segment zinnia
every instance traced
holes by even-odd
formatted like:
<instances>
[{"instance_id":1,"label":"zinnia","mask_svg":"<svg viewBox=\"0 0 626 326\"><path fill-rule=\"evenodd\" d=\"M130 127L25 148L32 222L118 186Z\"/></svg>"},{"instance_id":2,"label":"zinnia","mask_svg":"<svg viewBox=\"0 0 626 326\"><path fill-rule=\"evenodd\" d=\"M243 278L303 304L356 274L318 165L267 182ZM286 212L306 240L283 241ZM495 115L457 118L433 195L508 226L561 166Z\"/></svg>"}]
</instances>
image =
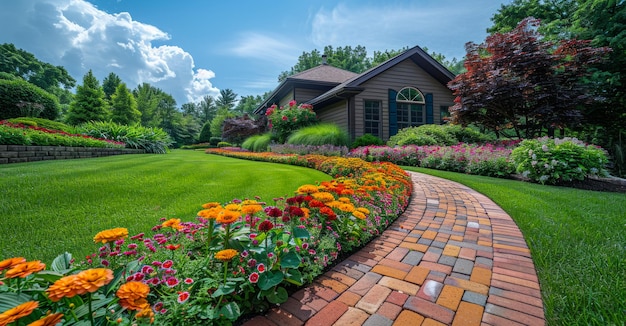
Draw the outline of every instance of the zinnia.
<instances>
[{"instance_id":1,"label":"zinnia","mask_svg":"<svg viewBox=\"0 0 626 326\"><path fill-rule=\"evenodd\" d=\"M7 325L23 317L30 315L38 306L38 301L28 301L6 311L0 314L0 325Z\"/></svg>"},{"instance_id":2,"label":"zinnia","mask_svg":"<svg viewBox=\"0 0 626 326\"><path fill-rule=\"evenodd\" d=\"M13 278L17 277L24 278L33 273L38 272L45 269L45 264L38 260L36 261L24 262L13 266L6 272L5 277L8 278Z\"/></svg>"},{"instance_id":3,"label":"zinnia","mask_svg":"<svg viewBox=\"0 0 626 326\"><path fill-rule=\"evenodd\" d=\"M320 213L324 215L329 219L327 220L336 220L337 218L336 214L335 213L331 208L327 207L324 207L320 208Z\"/></svg>"},{"instance_id":4,"label":"zinnia","mask_svg":"<svg viewBox=\"0 0 626 326\"><path fill-rule=\"evenodd\" d=\"M259 231L264 232L266 232L272 229L274 226L272 222L268 220L265 220L259 224Z\"/></svg>"},{"instance_id":5,"label":"zinnia","mask_svg":"<svg viewBox=\"0 0 626 326\"><path fill-rule=\"evenodd\" d=\"M88 292L92 293L96 291L101 287L110 283L113 279L113 271L109 269L103 268L97 268L85 270L77 274L77 283L82 287Z\"/></svg>"},{"instance_id":6,"label":"zinnia","mask_svg":"<svg viewBox=\"0 0 626 326\"><path fill-rule=\"evenodd\" d=\"M305 194L310 194L317 193L319 190L317 186L308 184L307 185L303 185L298 188L297 191L298 193Z\"/></svg>"},{"instance_id":7,"label":"zinnia","mask_svg":"<svg viewBox=\"0 0 626 326\"><path fill-rule=\"evenodd\" d=\"M26 259L22 257L14 257L16 258L11 258L0 261L0 271L10 268L18 264L26 262Z\"/></svg>"},{"instance_id":8,"label":"zinnia","mask_svg":"<svg viewBox=\"0 0 626 326\"><path fill-rule=\"evenodd\" d=\"M148 295L150 290L149 286L141 282L133 281L124 284L117 290L116 294L119 299L120 297L119 304L125 308L131 310L141 310L145 309L149 305L146 299Z\"/></svg>"},{"instance_id":9,"label":"zinnia","mask_svg":"<svg viewBox=\"0 0 626 326\"><path fill-rule=\"evenodd\" d=\"M218 215L223 209L221 206L216 206L210 208L199 211L197 215L204 218L209 219L216 219Z\"/></svg>"},{"instance_id":10,"label":"zinnia","mask_svg":"<svg viewBox=\"0 0 626 326\"><path fill-rule=\"evenodd\" d=\"M224 262L232 260L238 253L238 251L233 249L225 249L220 251L215 254L215 258L219 260Z\"/></svg>"},{"instance_id":11,"label":"zinnia","mask_svg":"<svg viewBox=\"0 0 626 326\"><path fill-rule=\"evenodd\" d=\"M218 214L216 221L218 223L225 224L229 224L233 223L238 219L240 218L240 213L236 211L224 210Z\"/></svg>"},{"instance_id":12,"label":"zinnia","mask_svg":"<svg viewBox=\"0 0 626 326\"><path fill-rule=\"evenodd\" d=\"M50 300L54 302L58 302L60 300L65 297L71 298L71 297L85 293L87 291L82 286L78 285L78 275L74 274L63 277L52 284L46 291Z\"/></svg>"},{"instance_id":13,"label":"zinnia","mask_svg":"<svg viewBox=\"0 0 626 326\"><path fill-rule=\"evenodd\" d=\"M173 218L161 223L162 227L170 227L177 230L181 230L183 227L184 226L180 225L181 220L179 219Z\"/></svg>"},{"instance_id":14,"label":"zinnia","mask_svg":"<svg viewBox=\"0 0 626 326\"><path fill-rule=\"evenodd\" d=\"M257 204L248 204L250 205L246 205L242 206L241 211L245 214L253 215L254 214L264 209L263 208L261 205Z\"/></svg>"},{"instance_id":15,"label":"zinnia","mask_svg":"<svg viewBox=\"0 0 626 326\"><path fill-rule=\"evenodd\" d=\"M57 314L52 314L31 323L26 326L55 326L59 323L60 323L63 316L63 314L61 313L55 313Z\"/></svg>"},{"instance_id":16,"label":"zinnia","mask_svg":"<svg viewBox=\"0 0 626 326\"><path fill-rule=\"evenodd\" d=\"M313 198L325 203L328 202L335 200L334 196L331 193L327 192L320 192L312 194Z\"/></svg>"},{"instance_id":17,"label":"zinnia","mask_svg":"<svg viewBox=\"0 0 626 326\"><path fill-rule=\"evenodd\" d=\"M125 228L112 228L114 229L110 229L99 232L94 238L94 242L96 243L103 242L101 243L113 242L120 239L126 238L128 235L128 230Z\"/></svg>"},{"instance_id":18,"label":"zinnia","mask_svg":"<svg viewBox=\"0 0 626 326\"><path fill-rule=\"evenodd\" d=\"M356 210L352 212L353 215L359 219L363 220L364 219L366 218L365 214L364 214L361 212L357 210Z\"/></svg>"},{"instance_id":19,"label":"zinnia","mask_svg":"<svg viewBox=\"0 0 626 326\"><path fill-rule=\"evenodd\" d=\"M203 208L208 209L215 207L217 207L221 206L220 203L216 202L208 202L210 203L206 203L202 205Z\"/></svg>"}]
</instances>

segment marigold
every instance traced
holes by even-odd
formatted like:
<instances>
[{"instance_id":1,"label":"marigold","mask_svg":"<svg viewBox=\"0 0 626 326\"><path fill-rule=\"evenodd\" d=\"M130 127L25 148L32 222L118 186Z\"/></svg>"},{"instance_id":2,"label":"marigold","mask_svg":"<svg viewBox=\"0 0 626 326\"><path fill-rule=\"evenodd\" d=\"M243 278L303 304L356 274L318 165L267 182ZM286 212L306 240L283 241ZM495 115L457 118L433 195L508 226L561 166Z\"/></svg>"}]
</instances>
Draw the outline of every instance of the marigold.
<instances>
[{"instance_id":1,"label":"marigold","mask_svg":"<svg viewBox=\"0 0 626 326\"><path fill-rule=\"evenodd\" d=\"M355 209L354 205L350 204L341 204L339 207L340 210L344 212L351 212L355 211Z\"/></svg>"},{"instance_id":2,"label":"marigold","mask_svg":"<svg viewBox=\"0 0 626 326\"><path fill-rule=\"evenodd\" d=\"M240 218L240 213L235 211L226 210L222 210L218 215L216 219L217 224L218 223L225 224L229 224L233 223L238 219Z\"/></svg>"},{"instance_id":3,"label":"marigold","mask_svg":"<svg viewBox=\"0 0 626 326\"><path fill-rule=\"evenodd\" d=\"M103 242L101 243L113 242L120 239L126 238L128 235L128 230L125 228L112 228L114 229L110 229L99 232L94 238L94 242L96 243Z\"/></svg>"},{"instance_id":4,"label":"marigold","mask_svg":"<svg viewBox=\"0 0 626 326\"><path fill-rule=\"evenodd\" d=\"M206 203L201 206L205 209L209 209L215 207L220 207L221 205L220 203L216 202L208 202L210 203Z\"/></svg>"},{"instance_id":5,"label":"marigold","mask_svg":"<svg viewBox=\"0 0 626 326\"><path fill-rule=\"evenodd\" d=\"M150 291L149 286L141 282L136 281L132 281L124 284L117 290L116 294L119 299L120 297L119 304L125 308L131 310L141 310L145 309L149 305L146 299Z\"/></svg>"},{"instance_id":6,"label":"marigold","mask_svg":"<svg viewBox=\"0 0 626 326\"><path fill-rule=\"evenodd\" d=\"M181 220L176 218L172 218L162 223L162 227L170 227L177 230L181 230L183 227L184 226L180 225Z\"/></svg>"},{"instance_id":7,"label":"marigold","mask_svg":"<svg viewBox=\"0 0 626 326\"><path fill-rule=\"evenodd\" d=\"M197 215L204 218L209 219L216 219L218 215L223 209L221 206L217 206L206 209L199 211Z\"/></svg>"},{"instance_id":8,"label":"marigold","mask_svg":"<svg viewBox=\"0 0 626 326\"><path fill-rule=\"evenodd\" d=\"M46 291L50 300L54 302L58 302L60 300L65 297L70 298L84 293L87 291L82 286L78 285L78 274L71 275L65 276L58 280L53 283Z\"/></svg>"},{"instance_id":9,"label":"marigold","mask_svg":"<svg viewBox=\"0 0 626 326\"><path fill-rule=\"evenodd\" d=\"M370 212L367 208L363 207L359 207L357 208L356 209L356 210L366 215L369 215L370 213Z\"/></svg>"},{"instance_id":10,"label":"marigold","mask_svg":"<svg viewBox=\"0 0 626 326\"><path fill-rule=\"evenodd\" d=\"M309 202L309 207L322 207L327 206L322 202L318 200L314 199L310 201Z\"/></svg>"},{"instance_id":11,"label":"marigold","mask_svg":"<svg viewBox=\"0 0 626 326\"><path fill-rule=\"evenodd\" d=\"M52 314L33 322L28 324L27 326L55 326L59 323L60 323L63 316L63 314L61 313L55 313L57 314Z\"/></svg>"},{"instance_id":12,"label":"marigold","mask_svg":"<svg viewBox=\"0 0 626 326\"><path fill-rule=\"evenodd\" d=\"M18 264L26 262L26 259L23 257L13 257L15 258L11 258L0 261L0 271L10 268Z\"/></svg>"},{"instance_id":13,"label":"marigold","mask_svg":"<svg viewBox=\"0 0 626 326\"><path fill-rule=\"evenodd\" d=\"M297 193L304 194L311 194L319 192L319 190L318 186L307 184L308 185L304 185L300 186L297 190Z\"/></svg>"},{"instance_id":14,"label":"marigold","mask_svg":"<svg viewBox=\"0 0 626 326\"><path fill-rule=\"evenodd\" d=\"M137 319L144 318L150 319L154 318L154 313L152 309L148 304L147 306L138 312L135 316Z\"/></svg>"},{"instance_id":15,"label":"marigold","mask_svg":"<svg viewBox=\"0 0 626 326\"><path fill-rule=\"evenodd\" d=\"M351 203L351 199L347 197L341 197L337 200L343 203Z\"/></svg>"},{"instance_id":16,"label":"marigold","mask_svg":"<svg viewBox=\"0 0 626 326\"><path fill-rule=\"evenodd\" d=\"M224 208L225 210L232 211L240 211L242 205L238 204L230 203L232 204L227 204Z\"/></svg>"},{"instance_id":17,"label":"marigold","mask_svg":"<svg viewBox=\"0 0 626 326\"><path fill-rule=\"evenodd\" d=\"M357 218L362 220L366 218L366 215L361 212L357 210L356 210L352 212L352 215L356 217Z\"/></svg>"},{"instance_id":18,"label":"marigold","mask_svg":"<svg viewBox=\"0 0 626 326\"><path fill-rule=\"evenodd\" d=\"M241 207L241 211L245 214L253 215L258 212L264 209L263 208L261 205L257 204L249 204Z\"/></svg>"},{"instance_id":19,"label":"marigold","mask_svg":"<svg viewBox=\"0 0 626 326\"><path fill-rule=\"evenodd\" d=\"M312 193L313 198L325 203L328 202L335 200L335 196L328 192L318 192L313 194Z\"/></svg>"},{"instance_id":20,"label":"marigold","mask_svg":"<svg viewBox=\"0 0 626 326\"><path fill-rule=\"evenodd\" d=\"M224 262L232 260L238 253L238 251L233 249L225 249L220 251L215 254L215 258L219 260Z\"/></svg>"},{"instance_id":21,"label":"marigold","mask_svg":"<svg viewBox=\"0 0 626 326\"><path fill-rule=\"evenodd\" d=\"M23 303L0 314L0 325L7 325L23 317L30 315L39 305L37 301L28 301Z\"/></svg>"},{"instance_id":22,"label":"marigold","mask_svg":"<svg viewBox=\"0 0 626 326\"><path fill-rule=\"evenodd\" d=\"M36 261L25 262L17 264L12 267L6 271L5 278L13 278L17 277L24 278L33 273L38 272L45 269L46 265L37 259Z\"/></svg>"},{"instance_id":23,"label":"marigold","mask_svg":"<svg viewBox=\"0 0 626 326\"><path fill-rule=\"evenodd\" d=\"M336 220L337 218L336 213L329 207L324 207L320 208L320 213L324 215L329 219L327 220Z\"/></svg>"},{"instance_id":24,"label":"marigold","mask_svg":"<svg viewBox=\"0 0 626 326\"><path fill-rule=\"evenodd\" d=\"M338 208L341 205L343 205L343 203L339 201L335 200L329 202L328 203L327 201L326 206L334 208Z\"/></svg>"},{"instance_id":25,"label":"marigold","mask_svg":"<svg viewBox=\"0 0 626 326\"><path fill-rule=\"evenodd\" d=\"M92 293L96 291L103 286L109 284L113 279L113 271L109 269L103 268L97 268L85 270L77 274L77 281L78 285L84 288L88 292Z\"/></svg>"},{"instance_id":26,"label":"marigold","mask_svg":"<svg viewBox=\"0 0 626 326\"><path fill-rule=\"evenodd\" d=\"M308 219L310 215L310 210L308 208L302 207L301 210L302 210L304 214L304 218L307 218Z\"/></svg>"}]
</instances>

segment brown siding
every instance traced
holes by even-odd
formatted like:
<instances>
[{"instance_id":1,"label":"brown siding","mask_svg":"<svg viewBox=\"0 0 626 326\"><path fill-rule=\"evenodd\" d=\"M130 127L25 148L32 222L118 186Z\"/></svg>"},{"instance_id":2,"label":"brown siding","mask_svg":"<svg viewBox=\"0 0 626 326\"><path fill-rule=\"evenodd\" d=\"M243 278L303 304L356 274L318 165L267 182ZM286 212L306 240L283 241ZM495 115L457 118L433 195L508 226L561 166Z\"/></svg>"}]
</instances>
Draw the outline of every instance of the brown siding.
<instances>
[{"instance_id":1,"label":"brown siding","mask_svg":"<svg viewBox=\"0 0 626 326\"><path fill-rule=\"evenodd\" d=\"M364 132L364 100L378 100L382 101L382 138L386 141L389 137L389 120L388 89L393 89L398 91L405 87L414 87L418 89L425 95L428 93L433 93L433 107L434 123L438 123L440 114L440 106L452 106L454 98L451 91L445 86L441 84L409 59L408 59L395 66L362 84L361 86L367 89L355 96L355 124L354 128L356 137L362 136Z\"/></svg>"},{"instance_id":2,"label":"brown siding","mask_svg":"<svg viewBox=\"0 0 626 326\"><path fill-rule=\"evenodd\" d=\"M347 101L342 101L338 103L324 108L320 110L315 110L317 116L320 121L323 122L335 123L342 128L347 131L349 131L348 120L348 114Z\"/></svg>"},{"instance_id":3,"label":"brown siding","mask_svg":"<svg viewBox=\"0 0 626 326\"><path fill-rule=\"evenodd\" d=\"M311 89L301 88L297 88L294 90L295 94L295 100L299 103L305 102L314 98L324 93L324 91L322 90Z\"/></svg>"},{"instance_id":4,"label":"brown siding","mask_svg":"<svg viewBox=\"0 0 626 326\"><path fill-rule=\"evenodd\" d=\"M288 103L292 100L294 99L293 93L294 93L292 89L286 96L285 96L281 99L280 100L278 106L280 107L284 106L288 106Z\"/></svg>"}]
</instances>

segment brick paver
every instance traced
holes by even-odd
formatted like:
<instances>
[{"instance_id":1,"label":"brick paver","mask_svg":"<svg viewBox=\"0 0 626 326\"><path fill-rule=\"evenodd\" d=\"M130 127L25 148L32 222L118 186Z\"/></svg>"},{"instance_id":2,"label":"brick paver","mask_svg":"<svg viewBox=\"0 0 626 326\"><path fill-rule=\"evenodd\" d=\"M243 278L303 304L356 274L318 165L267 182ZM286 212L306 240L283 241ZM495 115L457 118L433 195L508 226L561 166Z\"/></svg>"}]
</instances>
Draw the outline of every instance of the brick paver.
<instances>
[{"instance_id":1,"label":"brick paver","mask_svg":"<svg viewBox=\"0 0 626 326\"><path fill-rule=\"evenodd\" d=\"M522 234L512 219L486 196L460 184L431 176L410 172L414 185L414 189L409 207L382 235L320 277L315 282L292 295L287 302L271 310L264 316L258 316L246 322L245 326L262 325L414 325L418 326L441 325L546 325L539 284L530 253Z\"/></svg>"}]
</instances>

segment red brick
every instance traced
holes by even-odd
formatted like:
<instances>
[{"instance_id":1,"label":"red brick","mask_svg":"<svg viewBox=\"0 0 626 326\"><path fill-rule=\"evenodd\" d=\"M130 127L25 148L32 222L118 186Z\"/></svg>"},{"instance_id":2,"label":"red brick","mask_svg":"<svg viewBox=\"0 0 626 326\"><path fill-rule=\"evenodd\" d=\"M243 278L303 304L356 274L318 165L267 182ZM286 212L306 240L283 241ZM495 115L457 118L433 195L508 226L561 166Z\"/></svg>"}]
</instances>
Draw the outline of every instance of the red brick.
<instances>
[{"instance_id":1,"label":"red brick","mask_svg":"<svg viewBox=\"0 0 626 326\"><path fill-rule=\"evenodd\" d=\"M315 280L315 282L320 284L327 288L331 289L337 293L341 293L347 290L348 286L334 279L332 279L322 275Z\"/></svg>"},{"instance_id":2,"label":"red brick","mask_svg":"<svg viewBox=\"0 0 626 326\"><path fill-rule=\"evenodd\" d=\"M335 271L330 271L324 274L325 276L337 281L338 281L348 286L352 286L356 281L357 280L345 274Z\"/></svg>"},{"instance_id":3,"label":"red brick","mask_svg":"<svg viewBox=\"0 0 626 326\"><path fill-rule=\"evenodd\" d=\"M398 291L392 291L388 297L387 297L386 301L394 304L400 306L404 305L409 295L406 294Z\"/></svg>"},{"instance_id":4,"label":"red brick","mask_svg":"<svg viewBox=\"0 0 626 326\"><path fill-rule=\"evenodd\" d=\"M350 291L347 291L343 293L337 298L337 300L342 302L349 306L354 306L361 298L361 296L357 294Z\"/></svg>"},{"instance_id":5,"label":"red brick","mask_svg":"<svg viewBox=\"0 0 626 326\"><path fill-rule=\"evenodd\" d=\"M412 296L407 299L407 301L404 306L404 308L409 309L418 313L423 316L431 318L436 320L445 324L449 324L453 321L454 311L441 306L434 303L417 297Z\"/></svg>"},{"instance_id":6,"label":"red brick","mask_svg":"<svg viewBox=\"0 0 626 326\"><path fill-rule=\"evenodd\" d=\"M353 325L358 326L356 325L361 325L370 317L367 313L362 310L355 308L349 307L347 312L342 315L337 321L334 325L348 326Z\"/></svg>"},{"instance_id":7,"label":"red brick","mask_svg":"<svg viewBox=\"0 0 626 326\"><path fill-rule=\"evenodd\" d=\"M412 265L411 265L397 261L385 258L379 262L379 265L387 266L396 269L407 272L414 266Z\"/></svg>"},{"instance_id":8,"label":"red brick","mask_svg":"<svg viewBox=\"0 0 626 326\"><path fill-rule=\"evenodd\" d=\"M389 254L384 258L396 261L401 261L406 255L409 251L409 249L400 247L397 247L389 253Z\"/></svg>"},{"instance_id":9,"label":"red brick","mask_svg":"<svg viewBox=\"0 0 626 326\"><path fill-rule=\"evenodd\" d=\"M364 295L361 299L355 306L355 307L363 310L370 314L374 314L382 304L390 293L392 293L390 289L377 284L372 287L372 288L368 293Z\"/></svg>"},{"instance_id":10,"label":"red brick","mask_svg":"<svg viewBox=\"0 0 626 326\"><path fill-rule=\"evenodd\" d=\"M313 283L313 285L310 285L308 288L312 289L312 293L329 302L335 299L339 294L335 291L329 288Z\"/></svg>"},{"instance_id":11,"label":"red brick","mask_svg":"<svg viewBox=\"0 0 626 326\"><path fill-rule=\"evenodd\" d=\"M315 310L290 297L285 302L280 305L280 309L285 311L291 314L301 321L305 321L312 317L316 312ZM273 320L272 318L269 319Z\"/></svg>"},{"instance_id":12,"label":"red brick","mask_svg":"<svg viewBox=\"0 0 626 326\"><path fill-rule=\"evenodd\" d=\"M337 321L348 309L347 305L339 301L333 301L308 320L305 325L312 326L320 326L331 325Z\"/></svg>"},{"instance_id":13,"label":"red brick","mask_svg":"<svg viewBox=\"0 0 626 326\"><path fill-rule=\"evenodd\" d=\"M357 294L362 296L366 294L369 289L373 286L380 280L381 276L371 272L366 274L361 278L352 286L351 286L349 290Z\"/></svg>"},{"instance_id":14,"label":"red brick","mask_svg":"<svg viewBox=\"0 0 626 326\"><path fill-rule=\"evenodd\" d=\"M488 303L485 307L485 312L502 317L503 318L518 322L529 325L536 325L538 326L546 324L544 318L540 318L527 314L513 310L498 306Z\"/></svg>"},{"instance_id":15,"label":"red brick","mask_svg":"<svg viewBox=\"0 0 626 326\"><path fill-rule=\"evenodd\" d=\"M512 291L491 287L490 290L490 295L495 295L517 301L526 303L534 306L543 308L543 302L541 298L531 296Z\"/></svg>"},{"instance_id":16,"label":"red brick","mask_svg":"<svg viewBox=\"0 0 626 326\"><path fill-rule=\"evenodd\" d=\"M510 283L534 289L539 290L539 286L538 282L520 279L516 277L513 277L505 275L493 273L492 276L492 280L496 280Z\"/></svg>"},{"instance_id":17,"label":"red brick","mask_svg":"<svg viewBox=\"0 0 626 326\"><path fill-rule=\"evenodd\" d=\"M378 283L379 285L384 286L397 291L401 291L410 295L416 295L419 290L419 286L415 284L405 281L398 279L392 278L385 276Z\"/></svg>"},{"instance_id":18,"label":"red brick","mask_svg":"<svg viewBox=\"0 0 626 326\"><path fill-rule=\"evenodd\" d=\"M534 297L541 298L541 294L540 290L527 287L510 283L497 280L492 280L491 287L495 287L510 291L515 292Z\"/></svg>"},{"instance_id":19,"label":"red brick","mask_svg":"<svg viewBox=\"0 0 626 326\"><path fill-rule=\"evenodd\" d=\"M269 313L266 316L267 319L273 322L278 325L283 326L300 326L304 324L304 322L295 316L291 313L283 309L271 309Z\"/></svg>"},{"instance_id":20,"label":"red brick","mask_svg":"<svg viewBox=\"0 0 626 326\"><path fill-rule=\"evenodd\" d=\"M515 310L541 318L544 318L544 314L543 307L539 307L531 305L518 301L498 296L494 295L489 295L487 302L492 304L510 309Z\"/></svg>"},{"instance_id":21,"label":"red brick","mask_svg":"<svg viewBox=\"0 0 626 326\"><path fill-rule=\"evenodd\" d=\"M404 311L403 309L395 320L393 324L393 326L414 326L421 325L424 320L424 317L414 312L405 309Z\"/></svg>"},{"instance_id":22,"label":"red brick","mask_svg":"<svg viewBox=\"0 0 626 326\"><path fill-rule=\"evenodd\" d=\"M441 264L433 263L435 262L422 261L418 266L429 269L430 270L438 271L449 275L452 271L452 266L449 266Z\"/></svg>"},{"instance_id":23,"label":"red brick","mask_svg":"<svg viewBox=\"0 0 626 326\"><path fill-rule=\"evenodd\" d=\"M538 279L534 271L531 273L526 273L508 269L499 267L493 267L493 273L495 273L514 277L531 281L536 282L538 282Z\"/></svg>"},{"instance_id":24,"label":"red brick","mask_svg":"<svg viewBox=\"0 0 626 326\"><path fill-rule=\"evenodd\" d=\"M436 301L443 287L443 283L431 280L427 280L419 289L417 296L421 298L432 302Z\"/></svg>"},{"instance_id":25,"label":"red brick","mask_svg":"<svg viewBox=\"0 0 626 326\"><path fill-rule=\"evenodd\" d=\"M446 324L439 322L433 319L428 318L427 317L421 325L422 326L447 326Z\"/></svg>"},{"instance_id":26,"label":"red brick","mask_svg":"<svg viewBox=\"0 0 626 326\"><path fill-rule=\"evenodd\" d=\"M461 302L458 309L453 321L452 326L479 326L481 323L484 308L479 305L467 302Z\"/></svg>"},{"instance_id":27,"label":"red brick","mask_svg":"<svg viewBox=\"0 0 626 326\"><path fill-rule=\"evenodd\" d=\"M526 326L526 325L498 316L486 313L484 313L483 316L483 323L485 323L489 325L500 326Z\"/></svg>"},{"instance_id":28,"label":"red brick","mask_svg":"<svg viewBox=\"0 0 626 326\"><path fill-rule=\"evenodd\" d=\"M388 302L384 302L377 311L376 314L378 314L388 318L393 321L403 309L399 306Z\"/></svg>"}]
</instances>

